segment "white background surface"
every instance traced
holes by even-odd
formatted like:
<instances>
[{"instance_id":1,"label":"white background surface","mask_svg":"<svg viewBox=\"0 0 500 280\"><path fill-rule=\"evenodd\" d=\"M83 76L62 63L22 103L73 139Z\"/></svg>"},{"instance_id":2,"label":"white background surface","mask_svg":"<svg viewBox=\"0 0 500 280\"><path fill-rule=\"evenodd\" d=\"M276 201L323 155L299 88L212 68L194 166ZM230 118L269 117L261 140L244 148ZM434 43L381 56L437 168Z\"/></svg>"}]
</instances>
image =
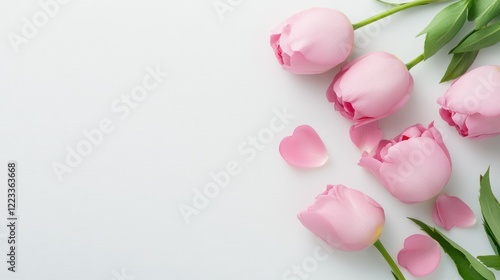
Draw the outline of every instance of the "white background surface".
<instances>
[{"instance_id":1,"label":"white background surface","mask_svg":"<svg viewBox=\"0 0 500 280\"><path fill-rule=\"evenodd\" d=\"M30 20L41 9L37 1L2 0L0 4L0 144L0 182L6 182L6 161L15 159L19 162L18 211L18 273L9 273L5 262L0 262L0 279L14 280L205 279L286 279L283 274L314 255L318 243L296 218L328 184L341 184L364 191L384 206L387 218L382 240L394 258L406 237L420 231L404 217L415 217L431 223L431 202L407 206L392 198L370 174L357 165L360 155L348 138L349 122L343 119L326 100L325 90L336 71L317 76L295 76L281 70L268 43L270 30L293 13L314 6L332 7L342 10L354 23L388 7L371 0L336 1L260 0L238 2L220 19L211 0L169 1L150 0L132 1L70 1L16 53L8 40L10 31L20 35L24 16ZM500 196L500 137L479 142L463 139L439 118L436 100L450 84L437 84L449 61L444 52L411 70L416 82L413 95L403 110L382 122L387 137L392 137L408 126L420 122L426 125L433 120L442 132L452 155L454 172L444 192L463 198L478 215L478 178L491 164L495 195ZM422 52L423 39L414 37L443 5L437 5L400 13L387 22L356 31L358 47L354 56L371 51L386 50L408 62ZM392 279L388 267L373 248L357 253L334 252L306 275L310 279ZM297 170L287 165L278 153L279 141L300 124L309 124L317 130L329 150L330 160L324 167L312 170ZM219 172L232 159L240 164L241 172L187 224L178 210L181 204L192 205L194 191L211 182L210 172ZM65 163L66 147L75 148L84 138L82 130L93 130L106 118L111 120L115 128L60 182L52 167L54 162ZM141 84L147 67L157 65L170 75L123 119L111 109L112 104ZM296 117L252 158L238 151L238 147L267 127L276 110L284 109ZM472 229L453 229L448 235L475 255L493 253L479 222ZM422 279L455 280L459 277L450 259L445 254L436 273ZM483 51L474 65L500 64L497 46ZM0 213L6 213L7 185L2 183L0 195ZM0 254L7 254L6 227L0 228Z\"/></svg>"}]
</instances>

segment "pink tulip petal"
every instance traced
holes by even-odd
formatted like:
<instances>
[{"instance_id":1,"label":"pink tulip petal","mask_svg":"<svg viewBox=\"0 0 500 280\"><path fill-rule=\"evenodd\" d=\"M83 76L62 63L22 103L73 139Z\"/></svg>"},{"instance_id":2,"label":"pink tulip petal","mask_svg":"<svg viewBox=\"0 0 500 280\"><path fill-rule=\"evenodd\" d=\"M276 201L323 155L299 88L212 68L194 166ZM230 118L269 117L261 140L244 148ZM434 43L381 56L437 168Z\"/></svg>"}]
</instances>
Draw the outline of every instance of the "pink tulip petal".
<instances>
[{"instance_id":1,"label":"pink tulip petal","mask_svg":"<svg viewBox=\"0 0 500 280\"><path fill-rule=\"evenodd\" d=\"M366 169L376 176L379 181L383 181L383 179L380 173L380 169L382 165L382 163L378 160L370 156L368 153L364 152L358 164L360 166Z\"/></svg>"},{"instance_id":2,"label":"pink tulip petal","mask_svg":"<svg viewBox=\"0 0 500 280\"><path fill-rule=\"evenodd\" d=\"M313 211L304 211L299 213L297 217L304 226L319 237L326 242L331 246L335 248L342 248L343 244L336 240L340 240L338 234L335 229L326 217L320 213L317 213Z\"/></svg>"},{"instance_id":3,"label":"pink tulip petal","mask_svg":"<svg viewBox=\"0 0 500 280\"><path fill-rule=\"evenodd\" d=\"M281 142L279 148L280 153L287 163L293 166L303 168L309 168L318 167L324 165L328 159L328 153L322 140L313 128L307 125L302 125L295 129L292 136L285 137Z\"/></svg>"},{"instance_id":4,"label":"pink tulip petal","mask_svg":"<svg viewBox=\"0 0 500 280\"><path fill-rule=\"evenodd\" d=\"M379 127L377 121L362 125L357 126L355 125L351 126L350 131L350 136L352 141L361 151L370 153L372 151L376 148L381 140L383 135L383 131Z\"/></svg>"},{"instance_id":5,"label":"pink tulip petal","mask_svg":"<svg viewBox=\"0 0 500 280\"><path fill-rule=\"evenodd\" d=\"M414 234L405 239L404 248L400 250L397 257L399 265L407 269L414 276L420 277L428 275L436 269L440 261L441 255L441 251L438 243L427 235L418 234Z\"/></svg>"},{"instance_id":6,"label":"pink tulip petal","mask_svg":"<svg viewBox=\"0 0 500 280\"><path fill-rule=\"evenodd\" d=\"M471 209L467 204L457 197L447 195L443 193L436 201L433 211L432 215L435 223L449 231L451 229L456 226L457 227L468 227L474 225L476 222L476 217Z\"/></svg>"},{"instance_id":7,"label":"pink tulip petal","mask_svg":"<svg viewBox=\"0 0 500 280\"><path fill-rule=\"evenodd\" d=\"M441 133L439 131L434 125L434 121L433 123L432 121L428 127L428 130L431 134L431 138L436 140L439 145L443 151L444 151L448 158L451 158L450 154L444 142L443 143L443 138Z\"/></svg>"},{"instance_id":8,"label":"pink tulip petal","mask_svg":"<svg viewBox=\"0 0 500 280\"><path fill-rule=\"evenodd\" d=\"M481 139L486 138L500 134L500 118L496 117L495 118L491 117L484 116L479 114L474 114L465 119L465 128L473 134L470 138L474 138Z\"/></svg>"}]
</instances>

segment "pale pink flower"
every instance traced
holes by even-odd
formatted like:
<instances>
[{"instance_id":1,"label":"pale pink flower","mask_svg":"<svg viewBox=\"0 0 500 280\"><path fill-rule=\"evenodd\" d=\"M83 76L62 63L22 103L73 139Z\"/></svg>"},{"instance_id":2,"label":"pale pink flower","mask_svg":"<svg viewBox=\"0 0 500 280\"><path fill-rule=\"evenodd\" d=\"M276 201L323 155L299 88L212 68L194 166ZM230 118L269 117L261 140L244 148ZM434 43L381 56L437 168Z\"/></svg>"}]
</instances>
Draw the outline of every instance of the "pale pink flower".
<instances>
[{"instance_id":1,"label":"pale pink flower","mask_svg":"<svg viewBox=\"0 0 500 280\"><path fill-rule=\"evenodd\" d=\"M354 42L354 32L352 24L346 16L340 12L336 10L328 8L312 8L293 15L271 31L270 43L279 62L286 71L297 74L316 74L323 73L333 68L346 60L352 50Z\"/></svg>"},{"instance_id":2,"label":"pale pink flower","mask_svg":"<svg viewBox=\"0 0 500 280\"><path fill-rule=\"evenodd\" d=\"M317 197L314 203L305 211L298 214L298 218L304 226L334 248L344 251L356 251L364 249L374 244L379 238L383 230L385 219L384 210L378 203L368 196L359 191L347 188L342 185L329 185L326 190Z\"/></svg>"},{"instance_id":3,"label":"pale pink flower","mask_svg":"<svg viewBox=\"0 0 500 280\"><path fill-rule=\"evenodd\" d=\"M413 88L413 79L406 66L403 62L393 55L385 52L374 52L361 57L343 66L341 70L335 77L332 83L327 90L327 99L334 104L334 108L338 111L346 118L353 121L356 126L361 125L381 119L401 109L409 98Z\"/></svg>"},{"instance_id":4,"label":"pale pink flower","mask_svg":"<svg viewBox=\"0 0 500 280\"><path fill-rule=\"evenodd\" d=\"M381 140L373 156L365 152L360 160L359 165L372 172L392 195L404 203L414 203L424 201L430 199L438 194L443 188L449 180L451 176L452 166L449 153L438 130L431 124L426 128L420 124L409 127L402 133L393 139L389 140Z\"/></svg>"},{"instance_id":5,"label":"pale pink flower","mask_svg":"<svg viewBox=\"0 0 500 280\"><path fill-rule=\"evenodd\" d=\"M440 112L441 117L451 126L455 127L461 136L472 138L483 138L500 134L500 66L489 65L479 67L465 74L453 83L443 96L438 99L438 103L441 107Z\"/></svg>"}]
</instances>

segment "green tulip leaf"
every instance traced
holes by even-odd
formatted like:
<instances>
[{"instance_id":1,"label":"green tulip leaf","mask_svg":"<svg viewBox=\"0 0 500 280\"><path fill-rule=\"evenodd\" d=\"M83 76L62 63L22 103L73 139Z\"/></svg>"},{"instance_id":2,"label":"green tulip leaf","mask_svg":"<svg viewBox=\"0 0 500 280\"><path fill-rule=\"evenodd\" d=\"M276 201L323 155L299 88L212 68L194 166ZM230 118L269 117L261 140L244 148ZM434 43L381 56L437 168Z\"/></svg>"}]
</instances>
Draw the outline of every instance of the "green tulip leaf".
<instances>
[{"instance_id":1,"label":"green tulip leaf","mask_svg":"<svg viewBox=\"0 0 500 280\"><path fill-rule=\"evenodd\" d=\"M487 9L490 5L496 1L497 0L471 0L470 3L469 11L468 16L468 20L471 21L475 20L482 12L483 11L487 10Z\"/></svg>"},{"instance_id":2,"label":"green tulip leaf","mask_svg":"<svg viewBox=\"0 0 500 280\"><path fill-rule=\"evenodd\" d=\"M475 31L451 51L453 53L461 53L475 51L494 45L500 41L500 21L495 23L481 29Z\"/></svg>"},{"instance_id":3,"label":"green tulip leaf","mask_svg":"<svg viewBox=\"0 0 500 280\"><path fill-rule=\"evenodd\" d=\"M478 55L479 51L473 51L469 52L454 54L450 63L440 83L452 80L459 77L467 71L473 63Z\"/></svg>"},{"instance_id":4,"label":"green tulip leaf","mask_svg":"<svg viewBox=\"0 0 500 280\"><path fill-rule=\"evenodd\" d=\"M470 21L476 20L474 19L477 18L477 13L478 2L483 1L491 1L489 0L471 0L469 3L468 15L467 19Z\"/></svg>"},{"instance_id":5,"label":"green tulip leaf","mask_svg":"<svg viewBox=\"0 0 500 280\"><path fill-rule=\"evenodd\" d=\"M416 219L408 218L415 223L432 238L437 241L446 253L450 256L456 265L458 271L464 280L492 280L496 279L493 273L477 259L474 257L463 248L448 238L439 231Z\"/></svg>"},{"instance_id":6,"label":"green tulip leaf","mask_svg":"<svg viewBox=\"0 0 500 280\"><path fill-rule=\"evenodd\" d=\"M488 267L496 270L500 270L500 255L493 255L489 256L478 256L478 258L484 265Z\"/></svg>"},{"instance_id":7,"label":"green tulip leaf","mask_svg":"<svg viewBox=\"0 0 500 280\"><path fill-rule=\"evenodd\" d=\"M492 231L490 227L483 217L484 222L483 224L484 228L489 240L491 245L493 249L497 255L500 254L500 245L495 238Z\"/></svg>"},{"instance_id":8,"label":"green tulip leaf","mask_svg":"<svg viewBox=\"0 0 500 280\"><path fill-rule=\"evenodd\" d=\"M496 17L500 15L500 0L474 0L473 6L470 11L469 20L475 19L475 29L479 29L485 26Z\"/></svg>"},{"instance_id":9,"label":"green tulip leaf","mask_svg":"<svg viewBox=\"0 0 500 280\"><path fill-rule=\"evenodd\" d=\"M463 26L466 20L468 7L468 1L462 0L446 7L436 15L428 26L416 36L426 34L424 49L424 58L427 59L436 53L452 39L460 30Z\"/></svg>"},{"instance_id":10,"label":"green tulip leaf","mask_svg":"<svg viewBox=\"0 0 500 280\"><path fill-rule=\"evenodd\" d=\"M500 219L497 217L500 217L500 204L492 192L489 173L489 168L481 179L480 184L480 193L479 200L484 221L485 230L489 238L493 248L498 255L500 252L500 248L499 244L500 238Z\"/></svg>"}]
</instances>

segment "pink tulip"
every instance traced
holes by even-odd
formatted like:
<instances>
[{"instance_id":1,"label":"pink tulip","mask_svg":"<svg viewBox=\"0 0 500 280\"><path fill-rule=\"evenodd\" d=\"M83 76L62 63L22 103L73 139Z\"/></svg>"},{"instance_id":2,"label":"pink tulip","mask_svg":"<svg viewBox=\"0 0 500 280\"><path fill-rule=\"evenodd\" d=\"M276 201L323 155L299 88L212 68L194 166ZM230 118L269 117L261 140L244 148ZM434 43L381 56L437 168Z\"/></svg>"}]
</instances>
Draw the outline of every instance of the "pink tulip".
<instances>
[{"instance_id":1,"label":"pink tulip","mask_svg":"<svg viewBox=\"0 0 500 280\"><path fill-rule=\"evenodd\" d=\"M427 129L420 124L407 128L403 133L391 140L381 140L374 156L364 153L359 165L367 169L372 172L392 195L404 203L415 203L427 200L437 195L443 188L448 181L451 175L452 166L449 153L442 139L440 132L431 123Z\"/></svg>"},{"instance_id":2,"label":"pink tulip","mask_svg":"<svg viewBox=\"0 0 500 280\"><path fill-rule=\"evenodd\" d=\"M333 68L346 60L352 50L354 42L354 33L352 24L346 16L337 10L326 8L311 8L294 15L272 30L270 38L271 45L279 62L286 71L297 74L316 74L323 73Z\"/></svg>"},{"instance_id":3,"label":"pink tulip","mask_svg":"<svg viewBox=\"0 0 500 280\"><path fill-rule=\"evenodd\" d=\"M342 185L333 186L329 185L326 190L317 197L313 205L309 207L306 211L299 213L298 218L304 226L334 248L344 251L356 251L364 249L374 244L379 238L382 232L384 226L385 218L384 210L378 203L368 196L359 191L347 188Z\"/></svg>"},{"instance_id":4,"label":"pink tulip","mask_svg":"<svg viewBox=\"0 0 500 280\"><path fill-rule=\"evenodd\" d=\"M442 106L440 113L441 117L451 126L455 126L460 135L471 138L483 138L500 134L500 66L490 66L479 67L465 74L453 83L444 95L438 99L438 103Z\"/></svg>"},{"instance_id":5,"label":"pink tulip","mask_svg":"<svg viewBox=\"0 0 500 280\"><path fill-rule=\"evenodd\" d=\"M327 98L344 117L355 122L355 125L360 125L381 119L399 110L407 101L413 88L413 79L406 66L403 62L393 55L385 52L374 52L361 57L343 66L341 70L335 77L332 83L327 90Z\"/></svg>"}]
</instances>

